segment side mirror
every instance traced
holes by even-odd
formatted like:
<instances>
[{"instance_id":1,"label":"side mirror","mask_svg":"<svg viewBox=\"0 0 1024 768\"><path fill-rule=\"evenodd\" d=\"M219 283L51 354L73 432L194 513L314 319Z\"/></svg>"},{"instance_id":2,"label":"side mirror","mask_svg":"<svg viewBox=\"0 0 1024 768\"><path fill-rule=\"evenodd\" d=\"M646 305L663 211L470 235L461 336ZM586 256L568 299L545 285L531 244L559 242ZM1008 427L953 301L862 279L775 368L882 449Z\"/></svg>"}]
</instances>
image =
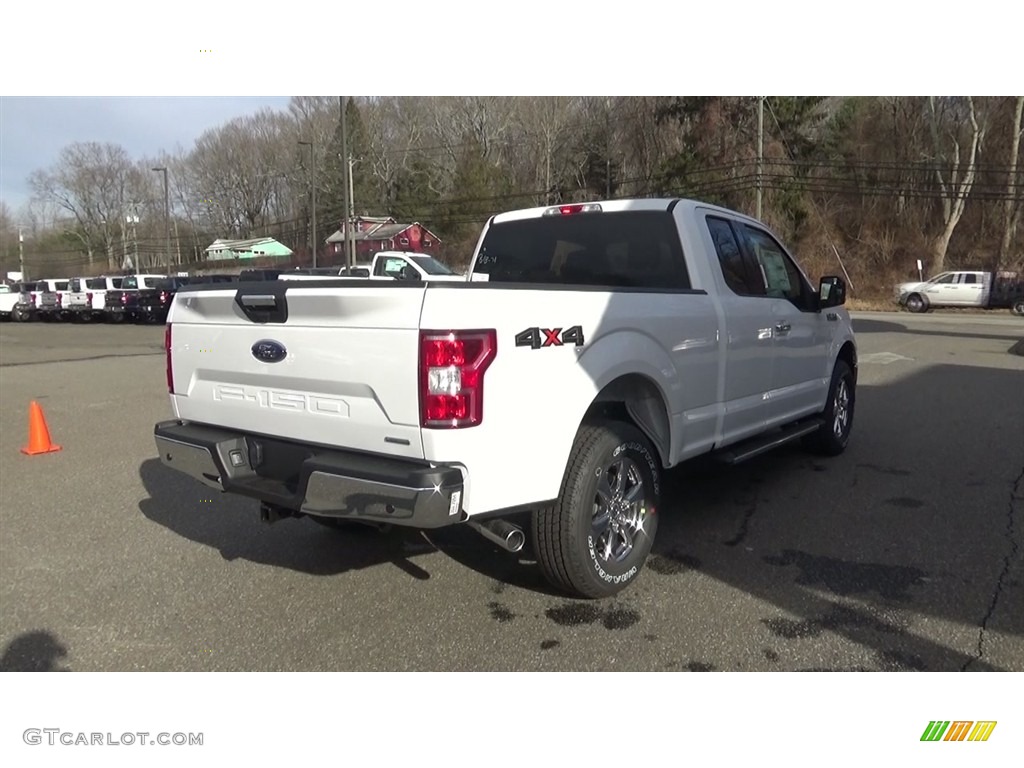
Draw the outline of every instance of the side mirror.
<instances>
[{"instance_id":1,"label":"side mirror","mask_svg":"<svg viewBox=\"0 0 1024 768\"><path fill-rule=\"evenodd\" d=\"M837 276L827 276L821 278L819 286L819 309L825 309L844 305L846 301L846 285L843 279Z\"/></svg>"},{"instance_id":2,"label":"side mirror","mask_svg":"<svg viewBox=\"0 0 1024 768\"><path fill-rule=\"evenodd\" d=\"M401 271L401 280L417 281L420 280L420 275L411 265L405 265Z\"/></svg>"}]
</instances>

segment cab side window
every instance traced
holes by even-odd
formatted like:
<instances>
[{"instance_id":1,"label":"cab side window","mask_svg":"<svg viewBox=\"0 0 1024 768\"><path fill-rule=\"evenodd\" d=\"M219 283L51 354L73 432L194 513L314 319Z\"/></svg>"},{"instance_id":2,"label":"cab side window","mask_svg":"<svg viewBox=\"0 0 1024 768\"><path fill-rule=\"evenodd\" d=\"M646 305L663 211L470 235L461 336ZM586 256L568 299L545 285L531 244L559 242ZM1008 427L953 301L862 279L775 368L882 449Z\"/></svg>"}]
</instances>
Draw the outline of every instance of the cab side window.
<instances>
[{"instance_id":1,"label":"cab side window","mask_svg":"<svg viewBox=\"0 0 1024 768\"><path fill-rule=\"evenodd\" d=\"M741 249L732 225L725 219L708 216L706 221L719 261L726 284L736 294L742 296L766 296L765 284L759 271L755 269Z\"/></svg>"},{"instance_id":2,"label":"cab side window","mask_svg":"<svg viewBox=\"0 0 1024 768\"><path fill-rule=\"evenodd\" d=\"M397 279L401 278L403 268L406 264L405 260L401 258L387 257L382 258L377 261L374 273L377 276L389 276Z\"/></svg>"},{"instance_id":3,"label":"cab side window","mask_svg":"<svg viewBox=\"0 0 1024 768\"><path fill-rule=\"evenodd\" d=\"M749 225L742 225L741 230L745 246L756 262L763 276L764 283L769 297L787 299L800 309L811 309L810 288L799 269L782 247L767 233Z\"/></svg>"}]
</instances>

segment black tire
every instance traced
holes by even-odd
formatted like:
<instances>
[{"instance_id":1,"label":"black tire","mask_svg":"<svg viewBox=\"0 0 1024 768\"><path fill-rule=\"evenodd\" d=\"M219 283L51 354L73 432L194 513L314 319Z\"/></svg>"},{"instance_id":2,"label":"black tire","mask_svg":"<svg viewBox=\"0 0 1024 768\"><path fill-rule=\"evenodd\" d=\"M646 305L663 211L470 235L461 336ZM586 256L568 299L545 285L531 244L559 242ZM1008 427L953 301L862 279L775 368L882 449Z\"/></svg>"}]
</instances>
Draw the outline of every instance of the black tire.
<instances>
[{"instance_id":1,"label":"black tire","mask_svg":"<svg viewBox=\"0 0 1024 768\"><path fill-rule=\"evenodd\" d=\"M125 322L125 317L124 313L112 313L107 316L108 323L109 322L117 324Z\"/></svg>"},{"instance_id":2,"label":"black tire","mask_svg":"<svg viewBox=\"0 0 1024 768\"><path fill-rule=\"evenodd\" d=\"M815 453L827 456L836 456L844 452L848 444L853 424L856 397L854 376L850 366L843 360L838 360L835 365L830 385L827 402L820 416L824 421L819 430L804 438L804 445Z\"/></svg>"},{"instance_id":3,"label":"black tire","mask_svg":"<svg viewBox=\"0 0 1024 768\"><path fill-rule=\"evenodd\" d=\"M1019 316L1024 316L1024 298L1014 300L1011 310L1013 313Z\"/></svg>"},{"instance_id":4,"label":"black tire","mask_svg":"<svg viewBox=\"0 0 1024 768\"><path fill-rule=\"evenodd\" d=\"M906 304L906 308L913 313L923 313L928 311L929 307L929 303L927 298L919 294L915 293L907 297Z\"/></svg>"},{"instance_id":5,"label":"black tire","mask_svg":"<svg viewBox=\"0 0 1024 768\"><path fill-rule=\"evenodd\" d=\"M16 306L12 309L11 318L16 322L26 322L30 319L30 315L28 311L22 307Z\"/></svg>"},{"instance_id":6,"label":"black tire","mask_svg":"<svg viewBox=\"0 0 1024 768\"><path fill-rule=\"evenodd\" d=\"M573 596L592 599L609 597L622 591L638 577L649 554L657 529L660 494L661 470L657 455L647 438L633 424L602 420L585 423L578 432L563 480L558 502L533 513L531 529L534 552L542 572L553 586ZM606 508L607 501L612 501L612 509Z\"/></svg>"}]
</instances>

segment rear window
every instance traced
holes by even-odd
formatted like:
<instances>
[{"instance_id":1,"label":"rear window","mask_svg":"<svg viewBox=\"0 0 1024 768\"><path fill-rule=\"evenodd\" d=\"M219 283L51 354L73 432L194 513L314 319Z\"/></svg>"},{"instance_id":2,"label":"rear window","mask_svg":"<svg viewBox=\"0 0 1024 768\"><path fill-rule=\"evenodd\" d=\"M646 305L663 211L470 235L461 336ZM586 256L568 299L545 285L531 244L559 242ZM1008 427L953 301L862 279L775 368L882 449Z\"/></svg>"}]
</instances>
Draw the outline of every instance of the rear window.
<instances>
[{"instance_id":1,"label":"rear window","mask_svg":"<svg viewBox=\"0 0 1024 768\"><path fill-rule=\"evenodd\" d=\"M128 290L138 289L138 279L134 276L128 276L123 278L120 288Z\"/></svg>"},{"instance_id":2,"label":"rear window","mask_svg":"<svg viewBox=\"0 0 1024 768\"><path fill-rule=\"evenodd\" d=\"M73 292L79 292L84 290L83 281L76 278L69 281L69 289Z\"/></svg>"},{"instance_id":3,"label":"rear window","mask_svg":"<svg viewBox=\"0 0 1024 768\"><path fill-rule=\"evenodd\" d=\"M444 264L429 256L410 256L409 258L419 266L429 275L456 275L456 273Z\"/></svg>"},{"instance_id":4,"label":"rear window","mask_svg":"<svg viewBox=\"0 0 1024 768\"><path fill-rule=\"evenodd\" d=\"M488 274L488 282L511 282L677 290L691 287L674 219L668 211L628 211L624 212L600 212L547 216L493 224L487 231L474 267L474 274Z\"/></svg>"},{"instance_id":5,"label":"rear window","mask_svg":"<svg viewBox=\"0 0 1024 768\"><path fill-rule=\"evenodd\" d=\"M106 282L105 278L93 278L86 281L86 287L90 290L102 290L106 288Z\"/></svg>"}]
</instances>

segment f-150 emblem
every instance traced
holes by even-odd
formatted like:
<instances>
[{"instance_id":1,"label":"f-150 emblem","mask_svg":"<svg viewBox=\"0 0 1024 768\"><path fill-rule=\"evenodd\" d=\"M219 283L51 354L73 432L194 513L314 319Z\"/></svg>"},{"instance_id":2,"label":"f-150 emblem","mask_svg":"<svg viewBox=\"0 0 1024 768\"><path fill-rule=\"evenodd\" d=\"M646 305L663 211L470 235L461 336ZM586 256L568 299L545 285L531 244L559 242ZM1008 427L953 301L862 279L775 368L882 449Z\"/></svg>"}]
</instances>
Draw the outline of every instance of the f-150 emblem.
<instances>
[{"instance_id":1,"label":"f-150 emblem","mask_svg":"<svg viewBox=\"0 0 1024 768\"><path fill-rule=\"evenodd\" d=\"M287 351L285 347L278 342L271 340L259 340L252 346L251 351L254 357L262 362L275 363L287 358Z\"/></svg>"}]
</instances>

